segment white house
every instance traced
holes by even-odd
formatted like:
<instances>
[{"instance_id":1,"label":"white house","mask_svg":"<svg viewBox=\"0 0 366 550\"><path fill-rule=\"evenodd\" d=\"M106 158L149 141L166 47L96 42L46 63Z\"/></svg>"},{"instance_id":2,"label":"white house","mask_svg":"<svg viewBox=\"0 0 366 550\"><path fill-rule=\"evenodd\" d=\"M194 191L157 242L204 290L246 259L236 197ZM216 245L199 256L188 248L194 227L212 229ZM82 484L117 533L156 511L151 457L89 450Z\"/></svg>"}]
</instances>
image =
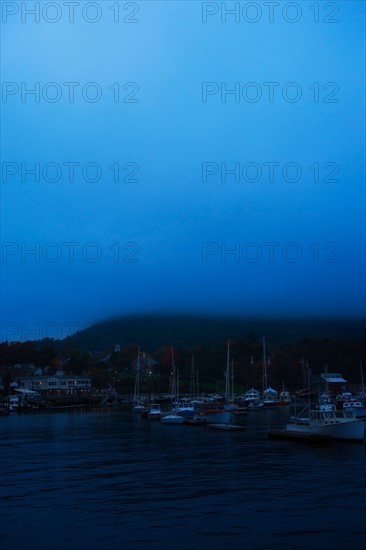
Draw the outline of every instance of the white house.
<instances>
[{"instance_id":1,"label":"white house","mask_svg":"<svg viewBox=\"0 0 366 550\"><path fill-rule=\"evenodd\" d=\"M91 388L91 378L87 375L82 375L82 376L70 374L55 374L57 375L39 376L35 376L21 377L19 380L21 388L36 391L40 393L46 393L73 394L80 393Z\"/></svg>"}]
</instances>

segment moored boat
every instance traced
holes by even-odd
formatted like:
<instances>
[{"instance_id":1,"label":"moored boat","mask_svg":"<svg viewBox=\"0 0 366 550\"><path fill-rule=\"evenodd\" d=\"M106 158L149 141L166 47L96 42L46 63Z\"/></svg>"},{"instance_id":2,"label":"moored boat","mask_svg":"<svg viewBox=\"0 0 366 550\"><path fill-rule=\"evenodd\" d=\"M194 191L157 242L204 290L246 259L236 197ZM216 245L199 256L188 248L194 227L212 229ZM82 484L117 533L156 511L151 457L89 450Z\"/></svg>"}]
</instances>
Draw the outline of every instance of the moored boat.
<instances>
[{"instance_id":1,"label":"moored boat","mask_svg":"<svg viewBox=\"0 0 366 550\"><path fill-rule=\"evenodd\" d=\"M201 410L201 414L205 416L207 423L230 423L232 416L232 411L227 411L221 406L203 405Z\"/></svg>"},{"instance_id":2,"label":"moored boat","mask_svg":"<svg viewBox=\"0 0 366 550\"><path fill-rule=\"evenodd\" d=\"M283 406L292 403L292 398L289 392L283 388L280 392L278 397L277 404Z\"/></svg>"},{"instance_id":3,"label":"moored boat","mask_svg":"<svg viewBox=\"0 0 366 550\"><path fill-rule=\"evenodd\" d=\"M260 402L263 406L267 408L270 407L275 407L278 403L278 392L269 386L263 393L263 398Z\"/></svg>"},{"instance_id":4,"label":"moored boat","mask_svg":"<svg viewBox=\"0 0 366 550\"><path fill-rule=\"evenodd\" d=\"M260 392L257 390L253 388L249 389L244 395L243 400L243 405L248 407L256 403L260 400Z\"/></svg>"},{"instance_id":5,"label":"moored boat","mask_svg":"<svg viewBox=\"0 0 366 550\"><path fill-rule=\"evenodd\" d=\"M194 402L185 400L183 400L179 402L174 404L174 409L179 415L184 417L184 419L187 419L195 417L194 416L198 411L198 410Z\"/></svg>"},{"instance_id":6,"label":"moored boat","mask_svg":"<svg viewBox=\"0 0 366 550\"><path fill-rule=\"evenodd\" d=\"M173 374L172 385L172 394L173 398L172 409L168 412L160 416L160 421L164 424L184 424L184 418L178 409L179 395L179 389L178 372L174 360L174 351L172 345L171 347L172 373Z\"/></svg>"},{"instance_id":7,"label":"moored boat","mask_svg":"<svg viewBox=\"0 0 366 550\"><path fill-rule=\"evenodd\" d=\"M164 424L183 424L184 422L184 417L173 411L170 412L160 417L160 422Z\"/></svg>"},{"instance_id":8,"label":"moored boat","mask_svg":"<svg viewBox=\"0 0 366 550\"><path fill-rule=\"evenodd\" d=\"M140 396L140 347L138 347L138 353L136 370L135 383L134 393L133 400L133 411L137 413L141 413L146 410L146 405L145 403Z\"/></svg>"},{"instance_id":9,"label":"moored boat","mask_svg":"<svg viewBox=\"0 0 366 550\"><path fill-rule=\"evenodd\" d=\"M365 430L366 424L363 419L356 417L352 411L343 410L341 411L337 410L335 406L330 404L320 405L315 409L310 409L308 417L300 416L291 417L290 422L281 431L283 435L296 436L300 436L321 435L328 436L335 439L359 441L363 441L365 437Z\"/></svg>"},{"instance_id":10,"label":"moored boat","mask_svg":"<svg viewBox=\"0 0 366 550\"><path fill-rule=\"evenodd\" d=\"M154 403L150 405L150 409L148 411L147 415L150 420L160 420L162 412L161 409L160 404Z\"/></svg>"}]
</instances>

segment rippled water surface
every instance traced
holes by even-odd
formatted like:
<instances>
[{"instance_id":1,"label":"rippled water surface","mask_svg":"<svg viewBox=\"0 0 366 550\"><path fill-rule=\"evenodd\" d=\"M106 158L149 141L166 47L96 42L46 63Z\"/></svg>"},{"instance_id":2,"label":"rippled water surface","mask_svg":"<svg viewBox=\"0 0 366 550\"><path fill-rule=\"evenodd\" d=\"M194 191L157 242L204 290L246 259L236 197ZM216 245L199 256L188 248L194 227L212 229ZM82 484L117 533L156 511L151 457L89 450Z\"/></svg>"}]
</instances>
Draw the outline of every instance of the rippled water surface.
<instances>
[{"instance_id":1,"label":"rippled water surface","mask_svg":"<svg viewBox=\"0 0 366 550\"><path fill-rule=\"evenodd\" d=\"M326 548L344 550L364 547L366 534L366 448L365 444L339 443L322 446L311 446L307 443L274 441L267 438L267 429L271 425L285 420L290 411L286 409L251 413L241 421L247 428L242 432L221 432L198 426L171 426L145 420L128 412L102 410L21 415L0 418L1 484L0 545L2 549L105 549L111 546L128 549L220 549L230 545L260 549L272 548L311 549Z\"/></svg>"}]
</instances>

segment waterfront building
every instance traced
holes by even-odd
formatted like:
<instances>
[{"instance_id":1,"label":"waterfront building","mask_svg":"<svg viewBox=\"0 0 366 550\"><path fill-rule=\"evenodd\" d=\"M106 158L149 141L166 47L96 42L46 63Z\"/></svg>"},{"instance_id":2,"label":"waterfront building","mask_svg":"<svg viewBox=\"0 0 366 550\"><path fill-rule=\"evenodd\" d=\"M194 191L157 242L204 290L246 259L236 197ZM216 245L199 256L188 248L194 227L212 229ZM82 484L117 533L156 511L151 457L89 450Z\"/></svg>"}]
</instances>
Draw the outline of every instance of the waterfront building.
<instances>
[{"instance_id":1,"label":"waterfront building","mask_svg":"<svg viewBox=\"0 0 366 550\"><path fill-rule=\"evenodd\" d=\"M25 389L35 391L44 394L74 395L90 389L91 387L91 378L86 374L78 375L70 374L58 373L54 375L20 377L19 382L19 387Z\"/></svg>"}]
</instances>

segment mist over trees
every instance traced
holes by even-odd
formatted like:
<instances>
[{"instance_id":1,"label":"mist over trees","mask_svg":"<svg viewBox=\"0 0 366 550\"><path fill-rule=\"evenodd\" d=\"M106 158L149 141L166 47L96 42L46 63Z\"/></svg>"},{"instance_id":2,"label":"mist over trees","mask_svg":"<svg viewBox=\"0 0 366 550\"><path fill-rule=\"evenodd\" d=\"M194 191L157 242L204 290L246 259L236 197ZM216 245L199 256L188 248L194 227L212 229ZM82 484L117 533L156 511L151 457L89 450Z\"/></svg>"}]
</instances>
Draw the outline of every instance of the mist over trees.
<instances>
[{"instance_id":1,"label":"mist over trees","mask_svg":"<svg viewBox=\"0 0 366 550\"><path fill-rule=\"evenodd\" d=\"M7 384L18 375L15 367L20 368L25 365L37 367L47 374L54 374L59 370L76 374L89 373L95 387L100 388L111 386L122 392L133 392L138 351L138 345L131 342L113 349L94 351L73 348L69 343L49 340L45 342L3 342L0 346L0 364L2 371L3 384ZM305 337L294 344L282 345L267 345L266 357L267 361L268 385L278 389L283 385L292 390L298 389L302 386L304 377L304 365L308 364L313 375L318 375L326 369L330 372L340 372L352 384L360 384L360 362L366 363L366 339L340 341L336 339L317 339ZM194 389L223 392L225 380L227 341L222 341L220 345L212 346L173 347L174 361L179 371L179 377L182 392L188 392L192 384L192 369L194 373ZM250 332L243 338L230 340L230 355L236 392L245 391L251 387L262 388L263 380L263 361L262 338ZM148 352L140 345L140 358L141 380L143 391L165 392L169 390L172 367L172 346L166 344Z\"/></svg>"}]
</instances>

